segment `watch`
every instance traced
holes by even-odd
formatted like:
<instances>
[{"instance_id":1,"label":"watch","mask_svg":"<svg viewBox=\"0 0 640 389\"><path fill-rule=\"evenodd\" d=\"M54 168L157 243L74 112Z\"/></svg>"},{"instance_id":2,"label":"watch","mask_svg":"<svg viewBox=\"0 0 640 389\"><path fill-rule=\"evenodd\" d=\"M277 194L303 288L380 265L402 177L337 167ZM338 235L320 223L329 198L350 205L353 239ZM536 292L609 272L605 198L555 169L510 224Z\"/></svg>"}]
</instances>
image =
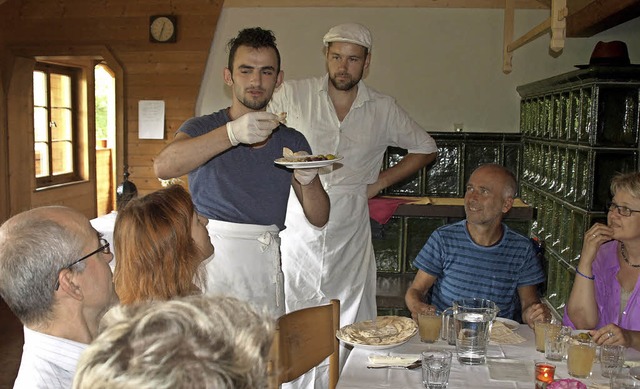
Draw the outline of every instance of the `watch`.
<instances>
[{"instance_id":1,"label":"watch","mask_svg":"<svg viewBox=\"0 0 640 389\"><path fill-rule=\"evenodd\" d=\"M150 42L157 43L171 43L176 42L177 34L177 19L175 15L156 15L150 16L149 29L149 36Z\"/></svg>"}]
</instances>

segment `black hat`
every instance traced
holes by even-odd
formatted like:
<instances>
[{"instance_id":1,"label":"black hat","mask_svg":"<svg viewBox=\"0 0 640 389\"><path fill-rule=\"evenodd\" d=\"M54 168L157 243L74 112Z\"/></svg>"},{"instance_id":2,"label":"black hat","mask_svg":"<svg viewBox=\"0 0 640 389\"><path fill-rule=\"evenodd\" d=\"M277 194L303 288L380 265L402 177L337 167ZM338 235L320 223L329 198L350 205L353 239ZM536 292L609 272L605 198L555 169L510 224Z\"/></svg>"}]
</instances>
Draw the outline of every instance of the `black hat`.
<instances>
[{"instance_id":1,"label":"black hat","mask_svg":"<svg viewBox=\"0 0 640 389\"><path fill-rule=\"evenodd\" d=\"M621 41L613 41L607 42L599 41L594 48L590 58L589 64L583 65L574 65L578 68L583 69L593 66L640 66L640 65L631 64L626 43Z\"/></svg>"}]
</instances>

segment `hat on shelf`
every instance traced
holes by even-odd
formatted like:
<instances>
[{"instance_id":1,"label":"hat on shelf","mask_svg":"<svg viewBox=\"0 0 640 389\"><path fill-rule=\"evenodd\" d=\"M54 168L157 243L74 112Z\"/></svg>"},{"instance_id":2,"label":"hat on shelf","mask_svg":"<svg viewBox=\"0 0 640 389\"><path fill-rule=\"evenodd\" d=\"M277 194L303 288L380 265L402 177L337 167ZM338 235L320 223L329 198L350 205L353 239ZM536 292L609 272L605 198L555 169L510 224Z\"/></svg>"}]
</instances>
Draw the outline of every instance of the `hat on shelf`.
<instances>
[{"instance_id":1,"label":"hat on shelf","mask_svg":"<svg viewBox=\"0 0 640 389\"><path fill-rule=\"evenodd\" d=\"M356 44L364 47L370 50L372 46L371 32L364 26L357 23L345 23L333 27L323 36L323 42L325 46L332 42L343 42Z\"/></svg>"},{"instance_id":2,"label":"hat on shelf","mask_svg":"<svg viewBox=\"0 0 640 389\"><path fill-rule=\"evenodd\" d=\"M575 65L578 68L583 69L595 66L640 66L635 64L631 64L626 43L622 41L611 41L607 42L599 41L594 48L590 58L589 64Z\"/></svg>"}]
</instances>

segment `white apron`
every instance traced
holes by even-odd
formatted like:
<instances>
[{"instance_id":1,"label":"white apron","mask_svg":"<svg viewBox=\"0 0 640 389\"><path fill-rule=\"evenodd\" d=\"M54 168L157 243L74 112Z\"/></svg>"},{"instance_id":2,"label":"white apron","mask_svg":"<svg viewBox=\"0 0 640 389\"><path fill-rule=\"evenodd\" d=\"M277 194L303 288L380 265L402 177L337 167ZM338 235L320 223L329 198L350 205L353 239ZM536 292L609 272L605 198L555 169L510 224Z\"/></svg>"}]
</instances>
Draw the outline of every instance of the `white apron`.
<instances>
[{"instance_id":1,"label":"white apron","mask_svg":"<svg viewBox=\"0 0 640 389\"><path fill-rule=\"evenodd\" d=\"M337 298L341 303L340 326L364 320L370 320L376 317L376 263L372 244L366 191L362 188L325 186L331 201L331 208L329 222L323 229L318 229L309 224L304 216L302 208L295 195L291 194L289 199L286 224L287 228L281 232L282 265L285 278L285 299L287 312L311 306L326 304L332 299ZM326 388L328 379L328 362L324 361L319 366L284 388ZM341 367L348 355L348 349L341 347L340 353Z\"/></svg>"},{"instance_id":2,"label":"white apron","mask_svg":"<svg viewBox=\"0 0 640 389\"><path fill-rule=\"evenodd\" d=\"M250 303L256 309L261 312L264 308L276 318L284 314L285 308L284 304L283 275L280 262L280 246L279 229L276 225L266 226L225 222L210 219L207 227L211 241L215 250L213 259L207 263L207 294L222 294L232 296Z\"/></svg>"}]
</instances>

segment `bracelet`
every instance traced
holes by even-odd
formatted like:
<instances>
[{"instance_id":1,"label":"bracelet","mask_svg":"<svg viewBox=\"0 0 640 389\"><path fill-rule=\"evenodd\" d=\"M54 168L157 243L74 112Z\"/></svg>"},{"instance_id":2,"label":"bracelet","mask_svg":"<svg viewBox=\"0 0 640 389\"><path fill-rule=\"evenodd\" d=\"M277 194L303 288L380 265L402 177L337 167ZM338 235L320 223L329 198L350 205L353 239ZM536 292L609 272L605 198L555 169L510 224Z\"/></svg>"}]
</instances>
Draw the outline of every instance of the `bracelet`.
<instances>
[{"instance_id":1,"label":"bracelet","mask_svg":"<svg viewBox=\"0 0 640 389\"><path fill-rule=\"evenodd\" d=\"M595 275L591 276L591 277L584 274L579 271L577 267L575 268L576 274L577 274L585 278L590 280L594 280L595 279Z\"/></svg>"}]
</instances>

